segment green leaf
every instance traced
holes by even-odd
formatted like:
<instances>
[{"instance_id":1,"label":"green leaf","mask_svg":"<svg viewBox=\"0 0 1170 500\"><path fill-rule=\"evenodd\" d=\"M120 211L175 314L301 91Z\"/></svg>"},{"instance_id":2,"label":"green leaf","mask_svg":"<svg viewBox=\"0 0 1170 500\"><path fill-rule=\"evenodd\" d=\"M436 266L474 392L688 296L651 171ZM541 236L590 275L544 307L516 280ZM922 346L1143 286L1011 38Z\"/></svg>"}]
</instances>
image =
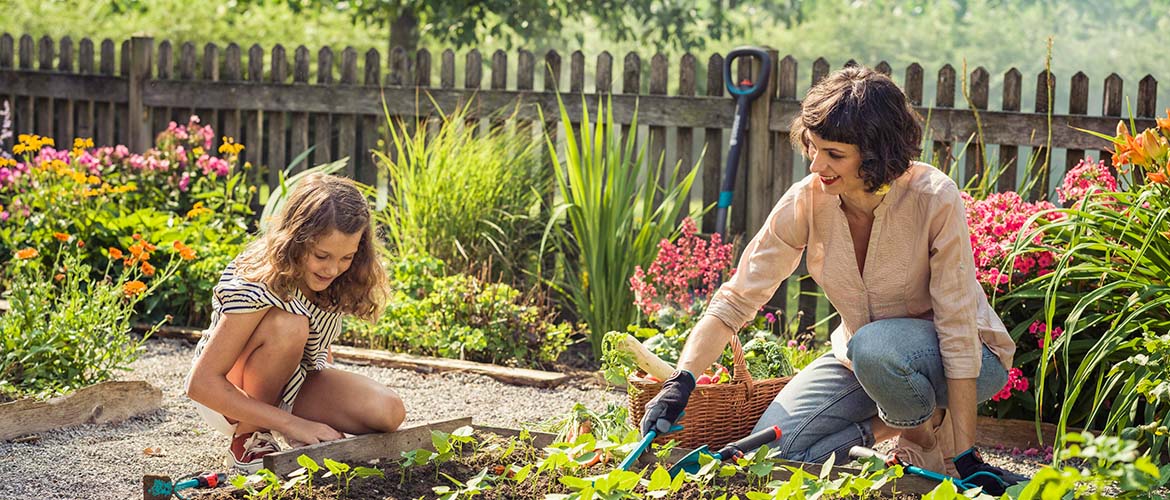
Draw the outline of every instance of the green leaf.
<instances>
[{"instance_id":1,"label":"green leaf","mask_svg":"<svg viewBox=\"0 0 1170 500\"><path fill-rule=\"evenodd\" d=\"M320 468L317 462L307 455L302 454L297 457L297 463L304 468L313 473L319 472Z\"/></svg>"},{"instance_id":2,"label":"green leaf","mask_svg":"<svg viewBox=\"0 0 1170 500\"><path fill-rule=\"evenodd\" d=\"M667 490L671 489L672 479L668 471L660 465L656 465L655 469L651 474L650 481L647 487L647 489L651 491L662 490Z\"/></svg>"}]
</instances>

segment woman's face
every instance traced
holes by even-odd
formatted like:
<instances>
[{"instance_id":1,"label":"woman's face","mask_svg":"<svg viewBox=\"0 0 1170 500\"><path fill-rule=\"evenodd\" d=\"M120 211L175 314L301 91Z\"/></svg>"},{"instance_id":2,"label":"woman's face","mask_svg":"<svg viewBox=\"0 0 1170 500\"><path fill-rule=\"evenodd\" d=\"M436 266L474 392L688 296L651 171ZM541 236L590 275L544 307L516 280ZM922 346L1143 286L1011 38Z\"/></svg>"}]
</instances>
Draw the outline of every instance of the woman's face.
<instances>
[{"instance_id":1,"label":"woman's face","mask_svg":"<svg viewBox=\"0 0 1170 500\"><path fill-rule=\"evenodd\" d=\"M304 258L304 270L303 281L307 288L315 292L320 292L328 288L335 279L348 270L358 250L362 235L361 231L351 234L346 234L334 229L330 233L311 244Z\"/></svg>"},{"instance_id":2,"label":"woman's face","mask_svg":"<svg viewBox=\"0 0 1170 500\"><path fill-rule=\"evenodd\" d=\"M818 176L817 182L825 193L833 195L853 195L865 193L865 183L860 175L862 160L859 148L851 144L824 140L809 129L807 133L809 148L808 154L811 160L810 171Z\"/></svg>"}]
</instances>

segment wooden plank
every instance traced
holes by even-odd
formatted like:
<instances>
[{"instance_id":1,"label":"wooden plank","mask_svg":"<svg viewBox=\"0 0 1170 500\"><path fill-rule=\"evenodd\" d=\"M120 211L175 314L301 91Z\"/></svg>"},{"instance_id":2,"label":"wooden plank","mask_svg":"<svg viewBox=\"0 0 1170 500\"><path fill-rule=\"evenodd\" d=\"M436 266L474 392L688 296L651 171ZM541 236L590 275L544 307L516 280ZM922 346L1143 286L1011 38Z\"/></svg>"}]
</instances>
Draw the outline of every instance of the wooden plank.
<instances>
[{"instance_id":1,"label":"wooden plank","mask_svg":"<svg viewBox=\"0 0 1170 500\"><path fill-rule=\"evenodd\" d=\"M103 424L120 422L135 416L158 410L162 404L162 391L144 381L111 381L91 385L68 394L43 401L26 399L0 404L0 441L9 440L20 436L84 424Z\"/></svg>"},{"instance_id":2,"label":"wooden plank","mask_svg":"<svg viewBox=\"0 0 1170 500\"><path fill-rule=\"evenodd\" d=\"M95 117L97 128L95 136L98 145L112 145L115 138L115 125L114 100L105 96L97 106ZM101 59L100 64L100 73L105 77L111 77L114 73L114 52L113 41L104 38L100 46ZM118 86L124 96L128 93L125 84Z\"/></svg>"},{"instance_id":3,"label":"wooden plank","mask_svg":"<svg viewBox=\"0 0 1170 500\"><path fill-rule=\"evenodd\" d=\"M95 105L93 99L87 99L78 103L77 129L77 136L84 138L95 138L95 133L94 121L95 119ZM90 75L94 73L94 46L92 40L84 37L79 44L79 73L83 75Z\"/></svg>"},{"instance_id":4,"label":"wooden plank","mask_svg":"<svg viewBox=\"0 0 1170 500\"><path fill-rule=\"evenodd\" d=\"M347 177L354 178L356 172L355 167L359 159L356 153L356 115L351 113L335 116L335 124L338 136L338 158L350 157L350 160L340 172ZM346 47L342 53L342 60L340 84L344 86L357 86L357 53L353 47Z\"/></svg>"},{"instance_id":5,"label":"wooden plank","mask_svg":"<svg viewBox=\"0 0 1170 500\"><path fill-rule=\"evenodd\" d=\"M0 37L0 69L12 69L15 58L14 57L14 39L9 33L3 33Z\"/></svg>"},{"instance_id":6,"label":"wooden plank","mask_svg":"<svg viewBox=\"0 0 1170 500\"><path fill-rule=\"evenodd\" d=\"M337 159L334 155L334 150L332 146L333 134L331 110L323 109L311 115L313 144L314 150L311 156L312 160L311 165L323 164ZM333 83L333 53L331 47L322 47L318 52L317 62L318 64L316 89L325 89Z\"/></svg>"},{"instance_id":7,"label":"wooden plank","mask_svg":"<svg viewBox=\"0 0 1170 500\"><path fill-rule=\"evenodd\" d=\"M748 237L755 234L763 225L772 205L776 178L774 158L772 156L772 140L774 133L768 128L771 110L777 90L777 76L779 68L779 57L776 49L767 49L772 62L770 72L764 76L767 80L763 83L766 87L764 94L752 102L748 119L747 142L746 148L748 167L744 173L747 182L746 199L739 205L746 210L745 231ZM753 84L754 78L761 68L753 67Z\"/></svg>"},{"instance_id":8,"label":"wooden plank","mask_svg":"<svg viewBox=\"0 0 1170 500\"><path fill-rule=\"evenodd\" d=\"M421 448L432 448L431 431L436 430L449 433L461 427L471 425L471 417L426 423L404 427L392 433L380 433L361 435L288 450L271 454L264 457L264 467L281 477L301 467L296 460L301 454L306 455L320 463L326 458L354 464L364 463L377 458L398 458L401 453Z\"/></svg>"},{"instance_id":9,"label":"wooden plank","mask_svg":"<svg viewBox=\"0 0 1170 500\"><path fill-rule=\"evenodd\" d=\"M64 138L55 137L53 124L55 112L54 99L50 98L36 98L34 104L35 127L34 133L48 137L53 137L59 145L64 144ZM39 70L46 72L52 71L55 57L53 39L47 36L40 37L38 48Z\"/></svg>"},{"instance_id":10,"label":"wooden plank","mask_svg":"<svg viewBox=\"0 0 1170 500\"><path fill-rule=\"evenodd\" d=\"M55 135L71 145L73 138L78 137L75 128L75 99L66 99L54 104L59 114L56 121ZM73 62L74 57L72 39L68 36L63 36L59 42L59 53L57 70L62 73L74 73Z\"/></svg>"},{"instance_id":11,"label":"wooden plank","mask_svg":"<svg viewBox=\"0 0 1170 500\"><path fill-rule=\"evenodd\" d=\"M892 67L887 61L883 60L878 63L874 68L875 71L884 75L888 77L892 76Z\"/></svg>"},{"instance_id":12,"label":"wooden plank","mask_svg":"<svg viewBox=\"0 0 1170 500\"><path fill-rule=\"evenodd\" d=\"M544 57L545 66L544 79L544 92L558 92L562 72L560 55L554 50L549 50ZM545 151L543 163L550 179L554 174L553 157L547 149L550 142L555 150L558 143L558 133L559 121L556 114L549 112L547 121L543 125L543 133L547 135L548 140L542 142ZM545 200L548 206L552 206L556 190L555 183L550 182L544 195Z\"/></svg>"},{"instance_id":13,"label":"wooden plank","mask_svg":"<svg viewBox=\"0 0 1170 500\"><path fill-rule=\"evenodd\" d=\"M953 67L947 63L938 72L935 104L936 108L954 108L956 73ZM932 145L933 152L932 158L935 165L944 171L948 171L954 159L953 142L941 140L936 135Z\"/></svg>"},{"instance_id":14,"label":"wooden plank","mask_svg":"<svg viewBox=\"0 0 1170 500\"><path fill-rule=\"evenodd\" d=\"M378 119L382 115L362 114L360 120L360 146L359 155L360 163L355 161L356 181L372 186L377 182L378 174L378 169L371 152L377 148L378 131ZM381 71L380 55L377 50L370 48L365 55L364 85L374 88L379 87L381 80ZM425 79L429 87L430 73L430 59L428 54L424 56L425 50L420 50L416 74L420 80Z\"/></svg>"},{"instance_id":15,"label":"wooden plank","mask_svg":"<svg viewBox=\"0 0 1170 500\"><path fill-rule=\"evenodd\" d=\"M702 161L702 170L701 175L703 189L702 198L702 207L712 207L719 199L722 164L723 134L722 127L717 125L713 122L709 122L704 129L705 152ZM723 73L722 74L723 57L716 53L708 58L706 96L724 101L722 97L724 92ZM709 210L703 215L701 227L703 233L711 234L715 232L716 210Z\"/></svg>"},{"instance_id":16,"label":"wooden plank","mask_svg":"<svg viewBox=\"0 0 1170 500\"><path fill-rule=\"evenodd\" d=\"M639 55L634 52L628 52L624 59L622 78L622 93L629 95L636 95L640 93L641 87L641 60ZM631 133L635 134L634 143L637 144L637 130L631 131L630 120L621 120L615 112L615 119L622 123L620 139L623 150L629 142ZM641 112L639 113L638 120L640 124L649 125L642 120ZM634 146L634 151L638 150L638 146Z\"/></svg>"},{"instance_id":17,"label":"wooden plank","mask_svg":"<svg viewBox=\"0 0 1170 500\"><path fill-rule=\"evenodd\" d=\"M580 94L584 92L585 67L583 51L577 50L571 53L569 91L573 94Z\"/></svg>"},{"instance_id":18,"label":"wooden plank","mask_svg":"<svg viewBox=\"0 0 1170 500\"><path fill-rule=\"evenodd\" d=\"M360 363L367 363L377 366L407 369L428 372L438 372L457 371L473 373L487 376L499 381L511 384L541 387L555 387L570 379L567 374L520 368L515 368L455 359L436 358L334 345L332 348L335 359Z\"/></svg>"},{"instance_id":19,"label":"wooden plank","mask_svg":"<svg viewBox=\"0 0 1170 500\"><path fill-rule=\"evenodd\" d=\"M904 88L908 99L913 106L921 106L923 101L924 90L923 92L924 72L922 66L917 63L912 63L906 68Z\"/></svg>"},{"instance_id":20,"label":"wooden plank","mask_svg":"<svg viewBox=\"0 0 1170 500\"><path fill-rule=\"evenodd\" d=\"M224 54L224 64L222 80L229 82L237 82L242 80L241 50L239 45L231 42L226 48ZM240 111L236 109L224 108L219 111L222 118L222 135L231 138L237 142L241 140L240 131L240 124L241 118ZM245 150L249 145L245 143Z\"/></svg>"},{"instance_id":21,"label":"wooden plank","mask_svg":"<svg viewBox=\"0 0 1170 500\"><path fill-rule=\"evenodd\" d=\"M1103 117L1120 117L1122 113L1122 106L1124 86L1123 81L1116 73L1112 73L1104 80L1102 107L1102 113ZM1115 177L1118 175L1115 165L1112 164L1112 156L1102 153L1102 157L1112 169ZM1111 135L1115 133L1117 118L1112 118L1113 123L1113 127L1101 131ZM1098 147L1093 149L1105 150L1105 147ZM1138 126L1138 130L1142 130L1146 126ZM1110 144L1109 149L1113 149Z\"/></svg>"},{"instance_id":22,"label":"wooden plank","mask_svg":"<svg viewBox=\"0 0 1170 500\"><path fill-rule=\"evenodd\" d=\"M688 175L695 169L694 152L694 129L690 127L677 127L676 132L676 152L678 159L680 179ZM678 96L693 97L696 93L696 85L698 76L695 57L691 53L686 53L680 58ZM690 215L691 207L689 201L694 198L688 194L688 202L678 214L679 222ZM692 184L692 194L696 191Z\"/></svg>"},{"instance_id":23,"label":"wooden plank","mask_svg":"<svg viewBox=\"0 0 1170 500\"><path fill-rule=\"evenodd\" d=\"M400 86L405 87L412 86L413 79L411 69L410 59L406 51L403 47L394 47L389 54L390 70L388 81L388 85Z\"/></svg>"},{"instance_id":24,"label":"wooden plank","mask_svg":"<svg viewBox=\"0 0 1170 500\"><path fill-rule=\"evenodd\" d=\"M219 50L218 46L213 43L207 43L204 47L202 66L202 81L218 81L220 78L220 63ZM195 113L201 118L201 122L205 125L211 126L216 130L221 130L218 110L206 104L200 107L197 107ZM212 137L212 146L209 153L216 153L222 141L221 136L217 135ZM277 63L274 59L273 64Z\"/></svg>"},{"instance_id":25,"label":"wooden plank","mask_svg":"<svg viewBox=\"0 0 1170 500\"><path fill-rule=\"evenodd\" d=\"M507 87L507 54L502 50L496 50L493 54L491 60L491 73L490 88L493 90L505 90ZM498 117L502 114L495 114L496 118L490 121L490 127L495 128L502 126L502 120Z\"/></svg>"},{"instance_id":26,"label":"wooden plank","mask_svg":"<svg viewBox=\"0 0 1170 500\"><path fill-rule=\"evenodd\" d=\"M156 80L169 80L173 78L174 74L174 49L171 40L163 40L158 47L158 55L156 63ZM171 119L172 110L169 106L150 108L151 115L152 131L158 131L165 129Z\"/></svg>"},{"instance_id":27,"label":"wooden plank","mask_svg":"<svg viewBox=\"0 0 1170 500\"><path fill-rule=\"evenodd\" d=\"M528 90L530 91L534 89L535 69L535 58L533 53L525 49L518 49L516 90Z\"/></svg>"},{"instance_id":28,"label":"wooden plank","mask_svg":"<svg viewBox=\"0 0 1170 500\"><path fill-rule=\"evenodd\" d=\"M482 76L483 64L482 57L478 50L472 48L465 57L464 89L468 89L473 91L473 95L477 95L482 86ZM478 130L479 120L475 117L469 117L466 122L466 126L474 132ZM408 114L391 113L397 117L408 116ZM462 105L462 102L457 102L456 105ZM470 112L470 103L468 103L468 108ZM445 109L456 109L454 108L447 108L444 106Z\"/></svg>"},{"instance_id":29,"label":"wooden plank","mask_svg":"<svg viewBox=\"0 0 1170 500\"><path fill-rule=\"evenodd\" d=\"M273 111L264 113L267 127L266 138L268 177L267 181L269 186L274 189L280 185L280 174L287 165L285 113ZM281 44L275 44L271 51L271 63L269 77L272 83L281 84L286 80L288 68L287 59L285 50Z\"/></svg>"},{"instance_id":30,"label":"wooden plank","mask_svg":"<svg viewBox=\"0 0 1170 500\"><path fill-rule=\"evenodd\" d=\"M812 65L812 76L811 85L814 86L827 76L830 70L830 66L827 60L822 57L817 58Z\"/></svg>"},{"instance_id":31,"label":"wooden plank","mask_svg":"<svg viewBox=\"0 0 1170 500\"><path fill-rule=\"evenodd\" d=\"M1018 146L1000 143L999 151L997 191L1002 192L1012 191L1017 188L1018 152ZM1006 113L1018 112L1021 108L1022 82L1022 75L1017 69L1012 68L1004 74L1002 102L1002 111Z\"/></svg>"},{"instance_id":32,"label":"wooden plank","mask_svg":"<svg viewBox=\"0 0 1170 500\"><path fill-rule=\"evenodd\" d=\"M1030 420L1004 419L982 416L978 416L977 421L977 431L975 441L976 446L991 448L1002 446L1024 449L1031 448L1042 448L1053 445L1058 434L1056 424L1046 423L1040 423L1042 440L1038 440L1035 422ZM1069 428L1069 432L1079 432L1080 429Z\"/></svg>"},{"instance_id":33,"label":"wooden plank","mask_svg":"<svg viewBox=\"0 0 1170 500\"><path fill-rule=\"evenodd\" d=\"M596 63L595 82L595 91L597 95L611 94L613 90L612 83L612 75L613 57L608 51L604 51L598 55Z\"/></svg>"},{"instance_id":34,"label":"wooden plank","mask_svg":"<svg viewBox=\"0 0 1170 500\"><path fill-rule=\"evenodd\" d=\"M1138 94L1136 106L1136 117L1152 118L1156 116L1157 98L1157 80L1151 75L1148 74L1140 80L1138 86Z\"/></svg>"},{"instance_id":35,"label":"wooden plank","mask_svg":"<svg viewBox=\"0 0 1170 500\"><path fill-rule=\"evenodd\" d=\"M455 52L451 49L447 49L443 51L441 58L440 79L440 87L444 89L451 89L455 87Z\"/></svg>"},{"instance_id":36,"label":"wooden plank","mask_svg":"<svg viewBox=\"0 0 1170 500\"><path fill-rule=\"evenodd\" d=\"M151 65L153 42L151 38L143 37L136 37L132 39L131 73L129 77L128 102L128 125L130 141L128 146L132 152L145 151L151 144L149 109L143 102L142 98L144 85L151 77Z\"/></svg>"},{"instance_id":37,"label":"wooden plank","mask_svg":"<svg viewBox=\"0 0 1170 500\"><path fill-rule=\"evenodd\" d=\"M1033 155L1036 159L1033 165L1033 172L1028 182L1034 182L1028 196L1029 201L1038 201L1047 198L1051 174L1051 151L1046 145L1047 134L1043 134L1040 138L1045 142L1033 149ZM1054 104L1049 98L1054 98L1055 86L1055 78L1049 71L1043 71L1037 77L1037 86L1035 104L1035 110L1037 114L1045 116L1051 111Z\"/></svg>"},{"instance_id":38,"label":"wooden plank","mask_svg":"<svg viewBox=\"0 0 1170 500\"><path fill-rule=\"evenodd\" d=\"M249 182L256 186L268 185L264 173L265 160L264 153L266 143L263 124L264 116L263 108L259 106L252 109L247 109L218 101L212 102L218 102L230 108L241 109L243 136L239 142L245 144L245 148L241 153L240 162L248 161L252 163L253 167L249 175ZM248 50L247 82L248 86L263 85L264 61L264 51L260 45L254 43ZM254 204L259 204L259 195L254 198Z\"/></svg>"},{"instance_id":39,"label":"wooden plank","mask_svg":"<svg viewBox=\"0 0 1170 500\"><path fill-rule=\"evenodd\" d=\"M418 49L416 56L416 60L414 68L414 86L428 88L431 86L431 56L429 51L425 49Z\"/></svg>"},{"instance_id":40,"label":"wooden plank","mask_svg":"<svg viewBox=\"0 0 1170 500\"><path fill-rule=\"evenodd\" d=\"M775 181L771 195L771 200L779 200L790 188L794 182L795 152L788 132L774 132L773 157ZM777 63L776 96L782 102L789 102L796 101L797 95L798 61L792 56L788 55ZM789 284L795 278L789 277L777 289L769 304L781 311L785 320L796 314L796 310L788 311L788 303Z\"/></svg>"},{"instance_id":41,"label":"wooden plank","mask_svg":"<svg viewBox=\"0 0 1170 500\"><path fill-rule=\"evenodd\" d=\"M1070 79L1069 112L1070 115L1086 115L1088 111L1089 78L1084 72L1079 71ZM1078 149L1075 148L1067 150L1065 166L1066 172L1074 168L1080 161L1086 157L1084 149Z\"/></svg>"},{"instance_id":42,"label":"wooden plank","mask_svg":"<svg viewBox=\"0 0 1170 500\"><path fill-rule=\"evenodd\" d=\"M970 141L965 153L965 165L964 180L969 183L973 181L982 183L982 178L985 174L985 145L980 141L980 137L977 133ZM984 67L978 67L969 75L968 92L971 106L981 114L988 109L989 97L989 73Z\"/></svg>"},{"instance_id":43,"label":"wooden plank","mask_svg":"<svg viewBox=\"0 0 1170 500\"><path fill-rule=\"evenodd\" d=\"M658 169L658 187L663 190L670 188L667 183L672 180L668 178L675 165L665 157L666 149L666 137L667 131L666 127L660 125L648 126L648 149L647 160L650 167ZM665 55L658 53L652 56L649 86L649 95L666 95L668 83L668 64ZM659 191L654 198L655 206L661 204L663 191Z\"/></svg>"}]
</instances>

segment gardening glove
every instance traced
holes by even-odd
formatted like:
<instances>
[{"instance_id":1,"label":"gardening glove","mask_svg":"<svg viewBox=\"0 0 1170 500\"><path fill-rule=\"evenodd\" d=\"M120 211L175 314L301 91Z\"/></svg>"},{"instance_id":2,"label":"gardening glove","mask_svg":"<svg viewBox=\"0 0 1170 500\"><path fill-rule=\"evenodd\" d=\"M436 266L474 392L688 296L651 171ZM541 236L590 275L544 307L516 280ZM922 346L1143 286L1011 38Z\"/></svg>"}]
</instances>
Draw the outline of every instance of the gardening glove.
<instances>
[{"instance_id":1,"label":"gardening glove","mask_svg":"<svg viewBox=\"0 0 1170 500\"><path fill-rule=\"evenodd\" d=\"M976 449L972 447L955 458L953 462L962 480L970 485L982 487L984 492L994 496L1003 495L1008 487L1030 479L1028 477L1013 473L986 463Z\"/></svg>"},{"instance_id":2,"label":"gardening glove","mask_svg":"<svg viewBox=\"0 0 1170 500\"><path fill-rule=\"evenodd\" d=\"M677 370L664 382L661 391L645 406L646 410L640 424L642 437L646 436L653 428L660 434L664 434L669 431L686 407L690 394L694 390L696 383L694 376L688 370Z\"/></svg>"}]
</instances>

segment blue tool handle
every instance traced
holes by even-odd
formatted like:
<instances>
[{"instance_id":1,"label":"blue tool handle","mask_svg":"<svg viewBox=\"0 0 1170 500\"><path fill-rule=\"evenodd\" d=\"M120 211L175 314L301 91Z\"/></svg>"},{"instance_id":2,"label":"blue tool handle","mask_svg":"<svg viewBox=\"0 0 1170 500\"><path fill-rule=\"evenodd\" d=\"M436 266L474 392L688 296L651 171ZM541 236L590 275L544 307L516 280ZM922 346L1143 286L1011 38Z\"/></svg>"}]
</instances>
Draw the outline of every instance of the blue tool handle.
<instances>
[{"instance_id":1,"label":"blue tool handle","mask_svg":"<svg viewBox=\"0 0 1170 500\"><path fill-rule=\"evenodd\" d=\"M905 473L914 474L941 482L946 481L950 481L961 491L965 491L969 489L977 487L968 483L963 480L918 467L918 466L903 464L894 457L881 454L869 448L860 446L853 446L849 452L850 456L857 458L875 457L889 465L896 464L903 465Z\"/></svg>"},{"instance_id":2,"label":"blue tool handle","mask_svg":"<svg viewBox=\"0 0 1170 500\"><path fill-rule=\"evenodd\" d=\"M734 49L727 54L724 63L724 80L727 90L732 94L738 96L746 96L753 99L761 95L766 91L772 64L769 54L762 48L750 46L745 46ZM760 61L755 78L749 84L745 86L733 79L731 69L735 60L744 57L749 57Z\"/></svg>"},{"instance_id":3,"label":"blue tool handle","mask_svg":"<svg viewBox=\"0 0 1170 500\"><path fill-rule=\"evenodd\" d=\"M659 434L655 428L651 428L639 443L637 447L623 460L619 466L620 470L629 470L633 464L644 452ZM675 424L667 432L667 434L680 431L684 428L681 425ZM685 412L679 414L678 420L681 420Z\"/></svg>"}]
</instances>

